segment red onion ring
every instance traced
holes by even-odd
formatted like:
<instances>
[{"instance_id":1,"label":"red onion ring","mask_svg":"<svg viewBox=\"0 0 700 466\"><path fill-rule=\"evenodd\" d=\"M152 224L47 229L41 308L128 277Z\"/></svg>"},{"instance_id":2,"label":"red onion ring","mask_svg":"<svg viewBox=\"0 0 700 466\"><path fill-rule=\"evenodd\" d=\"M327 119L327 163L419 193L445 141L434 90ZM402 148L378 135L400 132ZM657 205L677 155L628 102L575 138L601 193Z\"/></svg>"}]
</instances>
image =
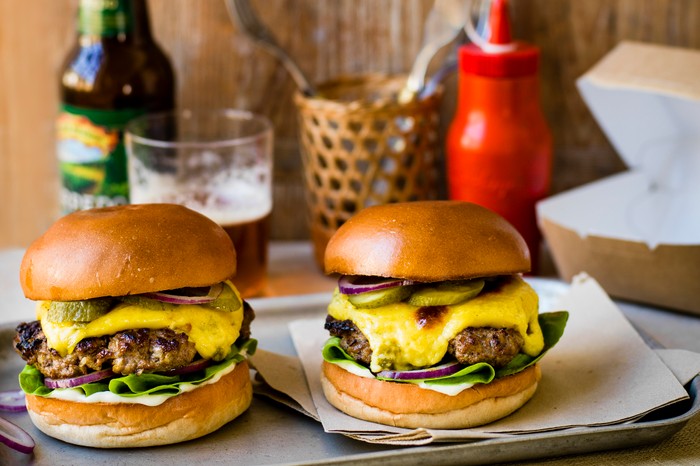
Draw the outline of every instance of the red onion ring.
<instances>
[{"instance_id":1,"label":"red onion ring","mask_svg":"<svg viewBox=\"0 0 700 466\"><path fill-rule=\"evenodd\" d=\"M108 369L103 370L76 377L63 379L54 379L46 377L43 383L49 388L55 389L58 388L70 388L89 383L95 382L115 376L115 373ZM166 375L180 375L195 372L204 369L210 365L211 361L207 359L199 359L183 367L160 373Z\"/></svg>"},{"instance_id":2,"label":"red onion ring","mask_svg":"<svg viewBox=\"0 0 700 466\"><path fill-rule=\"evenodd\" d=\"M112 377L115 375L110 369L103 370L76 377L61 379L44 378L44 384L49 388L55 389L58 388L70 388L89 383L95 382Z\"/></svg>"},{"instance_id":3,"label":"red onion ring","mask_svg":"<svg viewBox=\"0 0 700 466\"><path fill-rule=\"evenodd\" d=\"M210 365L211 361L208 359L198 359L183 367L163 372L161 374L170 376L175 375L181 375L196 372L204 369Z\"/></svg>"},{"instance_id":4,"label":"red onion ring","mask_svg":"<svg viewBox=\"0 0 700 466\"><path fill-rule=\"evenodd\" d=\"M452 362L424 369L405 371L395 371L387 370L379 372L377 375L379 377L396 380L414 380L438 378L454 374L460 370L462 366L459 362L454 361Z\"/></svg>"},{"instance_id":5,"label":"red onion ring","mask_svg":"<svg viewBox=\"0 0 700 466\"><path fill-rule=\"evenodd\" d=\"M0 418L0 442L22 453L31 454L35 446L35 442L29 434L21 428L13 423L1 417Z\"/></svg>"},{"instance_id":6,"label":"red onion ring","mask_svg":"<svg viewBox=\"0 0 700 466\"><path fill-rule=\"evenodd\" d=\"M26 404L24 392L21 390L13 390L11 391L6 391L0 392L0 411L17 412L26 411Z\"/></svg>"},{"instance_id":7,"label":"red onion ring","mask_svg":"<svg viewBox=\"0 0 700 466\"><path fill-rule=\"evenodd\" d=\"M207 293L198 295L187 295L178 293L179 290L171 290L168 292L160 292L144 293L143 296L149 298L157 300L161 302L172 304L207 304L217 299L223 290L223 283L218 283L208 288Z\"/></svg>"},{"instance_id":8,"label":"red onion ring","mask_svg":"<svg viewBox=\"0 0 700 466\"><path fill-rule=\"evenodd\" d=\"M411 285L416 282L410 280L381 277L345 275L338 280L338 284L340 292L347 295L351 295L356 294L373 291L400 286Z\"/></svg>"}]
</instances>

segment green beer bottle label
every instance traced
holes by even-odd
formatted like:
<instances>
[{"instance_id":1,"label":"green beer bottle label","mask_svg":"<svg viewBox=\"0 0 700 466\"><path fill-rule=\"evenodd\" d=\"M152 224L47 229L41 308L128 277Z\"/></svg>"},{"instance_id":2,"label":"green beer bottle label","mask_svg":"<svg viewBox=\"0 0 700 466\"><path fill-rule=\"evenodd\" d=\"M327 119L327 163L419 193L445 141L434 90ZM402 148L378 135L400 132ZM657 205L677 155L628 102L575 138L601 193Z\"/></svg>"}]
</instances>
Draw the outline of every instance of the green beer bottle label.
<instances>
[{"instance_id":1,"label":"green beer bottle label","mask_svg":"<svg viewBox=\"0 0 700 466\"><path fill-rule=\"evenodd\" d=\"M143 109L109 110L95 110L63 105L57 123L57 149L62 182L61 195L61 206L64 213L96 207L102 207L128 203L128 181L125 150L123 140L123 129L127 122L133 118L144 113Z\"/></svg>"},{"instance_id":2,"label":"green beer bottle label","mask_svg":"<svg viewBox=\"0 0 700 466\"><path fill-rule=\"evenodd\" d=\"M123 0L81 0L80 5L78 19L78 30L80 34L100 36L103 37L113 37L130 31L132 27L132 12L130 7L131 3Z\"/></svg>"}]
</instances>

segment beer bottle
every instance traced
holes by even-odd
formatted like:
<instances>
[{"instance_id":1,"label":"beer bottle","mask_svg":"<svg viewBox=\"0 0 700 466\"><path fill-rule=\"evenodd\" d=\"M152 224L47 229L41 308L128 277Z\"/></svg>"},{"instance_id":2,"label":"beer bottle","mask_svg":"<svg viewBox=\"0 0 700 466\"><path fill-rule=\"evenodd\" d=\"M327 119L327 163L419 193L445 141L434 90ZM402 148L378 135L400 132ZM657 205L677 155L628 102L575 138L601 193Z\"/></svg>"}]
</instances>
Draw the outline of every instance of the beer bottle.
<instances>
[{"instance_id":1,"label":"beer bottle","mask_svg":"<svg viewBox=\"0 0 700 466\"><path fill-rule=\"evenodd\" d=\"M90 208L128 203L128 183L125 151L123 141L123 128L130 119L147 112L173 109L175 84L172 67L167 57L152 37L146 0L80 0L77 24L77 43L67 58L60 78L60 95L61 105L57 123L57 150L62 181L61 194L61 206L63 213Z\"/></svg>"}]
</instances>

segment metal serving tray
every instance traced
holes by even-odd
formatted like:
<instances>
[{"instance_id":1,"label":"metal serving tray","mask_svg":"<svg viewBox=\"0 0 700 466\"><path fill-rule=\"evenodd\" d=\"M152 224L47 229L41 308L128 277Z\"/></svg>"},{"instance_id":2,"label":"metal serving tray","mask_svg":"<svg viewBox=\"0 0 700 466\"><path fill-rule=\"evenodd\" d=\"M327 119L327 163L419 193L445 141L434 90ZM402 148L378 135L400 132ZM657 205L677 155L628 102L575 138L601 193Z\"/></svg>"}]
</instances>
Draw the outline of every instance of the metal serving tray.
<instances>
[{"instance_id":1,"label":"metal serving tray","mask_svg":"<svg viewBox=\"0 0 700 466\"><path fill-rule=\"evenodd\" d=\"M326 434L319 423L293 410L262 397L255 397L248 411L218 431L203 438L170 446L135 449L102 450L70 445L46 436L33 426L26 413L1 413L4 417L21 426L33 436L37 444L33 455L23 455L0 445L0 464L64 465L189 464L363 464L401 465L416 464L483 464L525 460L647 445L666 439L681 429L700 409L698 398L700 377L696 377L689 387L690 400L657 412L635 423L601 427L581 428L464 443L435 444L417 447L382 446L357 441L338 434ZM329 294L250 300L257 314L252 327L253 336L258 339L260 348L288 355L296 354L286 325L292 320L324 315ZM17 389L17 376L24 363L14 352L11 343L16 325L2 325L0 329L0 390ZM556 288L547 289L547 282L535 284L541 296L559 292Z\"/></svg>"}]
</instances>

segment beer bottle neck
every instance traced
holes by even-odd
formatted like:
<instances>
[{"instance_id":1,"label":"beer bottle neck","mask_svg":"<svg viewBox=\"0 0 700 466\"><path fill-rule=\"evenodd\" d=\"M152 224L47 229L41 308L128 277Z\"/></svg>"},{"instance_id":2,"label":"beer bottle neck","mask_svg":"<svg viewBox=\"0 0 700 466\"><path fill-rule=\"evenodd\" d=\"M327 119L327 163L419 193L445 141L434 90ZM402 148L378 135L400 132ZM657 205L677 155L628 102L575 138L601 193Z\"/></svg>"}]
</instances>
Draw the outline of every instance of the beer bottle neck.
<instances>
[{"instance_id":1,"label":"beer bottle neck","mask_svg":"<svg viewBox=\"0 0 700 466\"><path fill-rule=\"evenodd\" d=\"M148 8L145 0L80 0L78 15L78 32L79 36L101 39L112 39L120 41L150 41L151 37Z\"/></svg>"}]
</instances>

